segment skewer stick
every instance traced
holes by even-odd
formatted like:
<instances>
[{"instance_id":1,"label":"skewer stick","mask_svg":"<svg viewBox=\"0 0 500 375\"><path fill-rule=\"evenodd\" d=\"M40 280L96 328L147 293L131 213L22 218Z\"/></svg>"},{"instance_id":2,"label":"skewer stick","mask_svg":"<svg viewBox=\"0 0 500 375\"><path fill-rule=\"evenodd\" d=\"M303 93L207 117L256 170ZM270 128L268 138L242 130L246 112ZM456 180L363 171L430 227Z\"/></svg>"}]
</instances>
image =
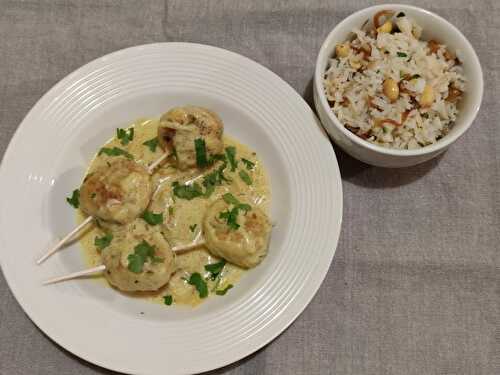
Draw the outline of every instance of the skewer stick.
<instances>
[{"instance_id":1,"label":"skewer stick","mask_svg":"<svg viewBox=\"0 0 500 375\"><path fill-rule=\"evenodd\" d=\"M166 154L165 152L164 154L150 165L149 165L147 169L148 169L148 173L150 173L151 174L157 166L165 160L168 156L167 152Z\"/></svg>"},{"instance_id":2,"label":"skewer stick","mask_svg":"<svg viewBox=\"0 0 500 375\"><path fill-rule=\"evenodd\" d=\"M93 219L93 217L89 216L79 225L69 233L44 255L39 259L35 262L39 265L40 264L56 252L74 236L90 223Z\"/></svg>"},{"instance_id":3,"label":"skewer stick","mask_svg":"<svg viewBox=\"0 0 500 375\"><path fill-rule=\"evenodd\" d=\"M106 269L106 265L99 265L99 266L84 270L76 272L63 276L52 278L44 281L42 284L45 285L51 284L76 278L90 275L102 272Z\"/></svg>"},{"instance_id":4,"label":"skewer stick","mask_svg":"<svg viewBox=\"0 0 500 375\"><path fill-rule=\"evenodd\" d=\"M201 246L205 245L205 242L202 238L202 240L195 242L192 243L188 245L180 245L172 248L172 251L175 253L182 252L194 249Z\"/></svg>"},{"instance_id":5,"label":"skewer stick","mask_svg":"<svg viewBox=\"0 0 500 375\"><path fill-rule=\"evenodd\" d=\"M45 285L56 283L73 279L85 276L96 274L105 271L106 267L105 265L99 265L99 266L84 270L72 273L62 276L56 277L43 281L42 284ZM200 240L200 241L192 243L188 245L182 245L172 248L172 252L181 252L191 250L197 247L201 246L205 244L205 240Z\"/></svg>"}]
</instances>

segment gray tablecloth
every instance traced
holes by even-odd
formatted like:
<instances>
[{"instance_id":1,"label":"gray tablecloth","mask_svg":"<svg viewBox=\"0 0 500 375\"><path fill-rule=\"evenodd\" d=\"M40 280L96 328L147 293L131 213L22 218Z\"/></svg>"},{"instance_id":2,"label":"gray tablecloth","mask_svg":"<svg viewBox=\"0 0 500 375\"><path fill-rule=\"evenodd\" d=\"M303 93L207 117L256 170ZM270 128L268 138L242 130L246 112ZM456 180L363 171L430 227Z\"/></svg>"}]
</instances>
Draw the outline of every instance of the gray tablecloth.
<instances>
[{"instance_id":1,"label":"gray tablecloth","mask_svg":"<svg viewBox=\"0 0 500 375\"><path fill-rule=\"evenodd\" d=\"M492 374L500 375L500 261L498 255L500 239L500 132L498 103L500 96L500 1L447 1L427 0L413 2L443 16L460 28L478 52L485 76L485 94L481 110L471 130L440 158L417 167L401 170L384 170L365 165L336 150L343 178L345 212L341 236L333 264L324 283L310 305L291 327L269 345L255 354L218 372L236 374ZM0 156L4 153L10 139L23 117L40 97L61 78L88 61L121 48L150 42L187 41L215 45L248 56L279 74L311 103L311 81L317 52L323 39L335 24L353 12L374 3L370 1L194 1L180 0L143 2L97 1L0 2ZM18 305L0 275L0 374L105 374L110 373L75 357L56 345L34 326Z\"/></svg>"}]
</instances>

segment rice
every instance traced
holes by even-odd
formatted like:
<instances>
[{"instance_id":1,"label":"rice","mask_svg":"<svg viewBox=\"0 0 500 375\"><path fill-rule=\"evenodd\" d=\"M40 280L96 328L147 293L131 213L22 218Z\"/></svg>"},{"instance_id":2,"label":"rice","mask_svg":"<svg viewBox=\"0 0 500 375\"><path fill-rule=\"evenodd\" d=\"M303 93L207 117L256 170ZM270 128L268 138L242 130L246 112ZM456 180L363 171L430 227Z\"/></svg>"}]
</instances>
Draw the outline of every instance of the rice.
<instances>
[{"instance_id":1,"label":"rice","mask_svg":"<svg viewBox=\"0 0 500 375\"><path fill-rule=\"evenodd\" d=\"M374 26L367 30L355 29L353 39L336 47L336 56L330 59L324 79L324 90L332 110L343 125L355 134L368 141L384 147L399 149L415 149L435 143L450 131L458 115L457 105L465 92L465 80L461 63L456 56L443 45L433 40L427 41L420 40L422 29L411 19L402 13L395 16L385 13L374 17ZM380 27L379 18L386 16L385 22Z\"/></svg>"}]
</instances>

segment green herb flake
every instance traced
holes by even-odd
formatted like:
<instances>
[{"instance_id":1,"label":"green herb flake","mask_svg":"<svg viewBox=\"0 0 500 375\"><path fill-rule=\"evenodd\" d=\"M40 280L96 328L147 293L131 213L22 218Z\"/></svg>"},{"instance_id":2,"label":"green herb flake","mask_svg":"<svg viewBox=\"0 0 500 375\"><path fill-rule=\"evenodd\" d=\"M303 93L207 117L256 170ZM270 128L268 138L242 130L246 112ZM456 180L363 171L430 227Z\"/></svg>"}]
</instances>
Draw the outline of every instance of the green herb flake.
<instances>
[{"instance_id":1,"label":"green herb flake","mask_svg":"<svg viewBox=\"0 0 500 375\"><path fill-rule=\"evenodd\" d=\"M199 138L194 141L196 156L196 162L198 167L200 168L204 168L208 166L209 165L208 160L205 140L201 138Z\"/></svg>"},{"instance_id":2,"label":"green herb flake","mask_svg":"<svg viewBox=\"0 0 500 375\"><path fill-rule=\"evenodd\" d=\"M237 230L240 226L237 222L237 218L239 211L238 207L234 207L233 209L222 212L220 212L219 217L220 218L226 220L226 222L229 228L233 230Z\"/></svg>"},{"instance_id":3,"label":"green herb flake","mask_svg":"<svg viewBox=\"0 0 500 375\"><path fill-rule=\"evenodd\" d=\"M99 252L110 245L112 241L113 237L113 235L111 234L107 234L102 237L95 237L94 241L94 245L95 245Z\"/></svg>"},{"instance_id":4,"label":"green herb flake","mask_svg":"<svg viewBox=\"0 0 500 375\"><path fill-rule=\"evenodd\" d=\"M236 148L232 146L230 146L225 148L226 156L229 162L231 169L231 171L235 171L237 167L236 152Z\"/></svg>"},{"instance_id":5,"label":"green herb flake","mask_svg":"<svg viewBox=\"0 0 500 375\"><path fill-rule=\"evenodd\" d=\"M79 201L80 193L79 189L75 189L72 193L71 197L69 199L67 196L66 200L68 203L76 209L79 208Z\"/></svg>"},{"instance_id":6,"label":"green herb flake","mask_svg":"<svg viewBox=\"0 0 500 375\"><path fill-rule=\"evenodd\" d=\"M402 52L397 52L397 56L400 57L407 57L407 54Z\"/></svg>"},{"instance_id":7,"label":"green herb flake","mask_svg":"<svg viewBox=\"0 0 500 375\"><path fill-rule=\"evenodd\" d=\"M226 286L227 287L221 290L217 290L216 292L216 295L220 296L224 296L229 290L233 288L233 286L234 285L230 284Z\"/></svg>"},{"instance_id":8,"label":"green herb flake","mask_svg":"<svg viewBox=\"0 0 500 375\"><path fill-rule=\"evenodd\" d=\"M235 198L233 194L229 193L227 193L223 195L223 199L226 203L235 205L239 205L240 203L240 201L236 198Z\"/></svg>"},{"instance_id":9,"label":"green herb flake","mask_svg":"<svg viewBox=\"0 0 500 375\"><path fill-rule=\"evenodd\" d=\"M409 79L413 80L411 79L417 79L421 77L419 74L416 74L410 77L412 78Z\"/></svg>"},{"instance_id":10,"label":"green herb flake","mask_svg":"<svg viewBox=\"0 0 500 375\"><path fill-rule=\"evenodd\" d=\"M250 161L250 160L243 158L241 160L245 165L247 169L247 170L251 170L255 167L255 163Z\"/></svg>"},{"instance_id":11,"label":"green herb flake","mask_svg":"<svg viewBox=\"0 0 500 375\"><path fill-rule=\"evenodd\" d=\"M231 204L235 206L239 209L246 211L249 211L251 208L251 206L247 204L241 203L235 196L230 193L225 193L222 198L227 204Z\"/></svg>"},{"instance_id":12,"label":"green herb flake","mask_svg":"<svg viewBox=\"0 0 500 375\"><path fill-rule=\"evenodd\" d=\"M147 210L142 214L141 218L147 222L148 224L153 226L156 225L163 223L163 213L159 213L157 214Z\"/></svg>"},{"instance_id":13,"label":"green herb flake","mask_svg":"<svg viewBox=\"0 0 500 375\"><path fill-rule=\"evenodd\" d=\"M206 271L210 272L210 276L211 280L214 280L219 276L223 269L226 263L224 259L219 262L205 265L204 267Z\"/></svg>"},{"instance_id":14,"label":"green herb flake","mask_svg":"<svg viewBox=\"0 0 500 375\"><path fill-rule=\"evenodd\" d=\"M126 129L116 128L117 137L122 145L126 145L132 141L134 137L134 128Z\"/></svg>"},{"instance_id":15,"label":"green herb flake","mask_svg":"<svg viewBox=\"0 0 500 375\"><path fill-rule=\"evenodd\" d=\"M219 218L226 220L228 227L233 230L237 230L240 226L237 222L237 218L240 210L247 211L251 210L251 206L247 204L241 202L230 193L225 193L222 198L225 202L230 205L235 206L231 209L219 213Z\"/></svg>"},{"instance_id":16,"label":"green herb flake","mask_svg":"<svg viewBox=\"0 0 500 375\"><path fill-rule=\"evenodd\" d=\"M251 185L253 182L251 178L246 171L242 170L240 170L239 173L240 178L248 185Z\"/></svg>"},{"instance_id":17,"label":"green herb flake","mask_svg":"<svg viewBox=\"0 0 500 375\"><path fill-rule=\"evenodd\" d=\"M157 147L158 147L159 142L158 137L155 137L142 143L142 145L147 146L151 152L155 152Z\"/></svg>"},{"instance_id":18,"label":"green herb flake","mask_svg":"<svg viewBox=\"0 0 500 375\"><path fill-rule=\"evenodd\" d=\"M224 161L224 163L217 169L209 174L205 176L202 183L205 188L204 196L208 199L214 191L216 186L219 186L223 184L223 182L232 182L224 175L224 171L228 164Z\"/></svg>"},{"instance_id":19,"label":"green herb flake","mask_svg":"<svg viewBox=\"0 0 500 375\"><path fill-rule=\"evenodd\" d=\"M191 232L194 232L197 226L197 224L192 224L194 225L190 225L189 228Z\"/></svg>"},{"instance_id":20,"label":"green herb flake","mask_svg":"<svg viewBox=\"0 0 500 375\"><path fill-rule=\"evenodd\" d=\"M169 215L173 215L174 213L174 207L172 206L171 205L168 209L168 211Z\"/></svg>"},{"instance_id":21,"label":"green herb flake","mask_svg":"<svg viewBox=\"0 0 500 375\"><path fill-rule=\"evenodd\" d=\"M123 156L127 158L132 160L133 156L129 153L126 151L117 147L109 148L103 147L105 148L101 148L98 154L98 156L105 154L109 156Z\"/></svg>"},{"instance_id":22,"label":"green herb flake","mask_svg":"<svg viewBox=\"0 0 500 375\"><path fill-rule=\"evenodd\" d=\"M128 268L131 272L138 273L142 273L144 264L149 259L151 262L156 263L163 261L163 258L155 256L155 248L148 243L148 242L144 240L140 243L134 247L134 253L128 255Z\"/></svg>"},{"instance_id":23,"label":"green herb flake","mask_svg":"<svg viewBox=\"0 0 500 375\"><path fill-rule=\"evenodd\" d=\"M205 188L205 191L204 196L207 198L211 196L211 195L214 191L216 186L221 184L221 179L220 181L219 175L217 171L215 171L205 176L202 183Z\"/></svg>"},{"instance_id":24,"label":"green herb flake","mask_svg":"<svg viewBox=\"0 0 500 375\"><path fill-rule=\"evenodd\" d=\"M195 286L195 287L198 292L200 298L206 298L208 295L208 291L207 284L200 274L196 272L196 273L191 274L190 278L187 280L188 284Z\"/></svg>"},{"instance_id":25,"label":"green herb flake","mask_svg":"<svg viewBox=\"0 0 500 375\"><path fill-rule=\"evenodd\" d=\"M164 304L168 306L172 305L173 301L173 297L170 295L166 295L163 297L164 303Z\"/></svg>"},{"instance_id":26,"label":"green herb flake","mask_svg":"<svg viewBox=\"0 0 500 375\"><path fill-rule=\"evenodd\" d=\"M203 196L203 192L199 184L195 182L191 185L180 185L177 181L172 184L173 190L174 195L179 198L189 200L191 200L197 197Z\"/></svg>"}]
</instances>

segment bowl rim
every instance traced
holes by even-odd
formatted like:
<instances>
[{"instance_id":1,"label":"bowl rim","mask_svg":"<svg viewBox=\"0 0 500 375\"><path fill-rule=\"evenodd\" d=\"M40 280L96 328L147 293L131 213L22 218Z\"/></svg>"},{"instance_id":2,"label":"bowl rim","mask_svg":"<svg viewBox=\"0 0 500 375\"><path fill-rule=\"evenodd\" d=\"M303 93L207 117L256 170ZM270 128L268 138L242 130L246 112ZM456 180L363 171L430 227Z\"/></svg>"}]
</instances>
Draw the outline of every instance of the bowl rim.
<instances>
[{"instance_id":1,"label":"bowl rim","mask_svg":"<svg viewBox=\"0 0 500 375\"><path fill-rule=\"evenodd\" d=\"M316 105L321 105L328 118L334 125L338 129L350 140L359 146L380 154L395 156L421 156L439 152L445 149L463 135L471 126L479 111L482 101L484 89L483 74L479 59L474 49L471 44L458 28L442 17L428 10L416 6L403 4L391 3L387 3L368 7L358 10L342 20L330 31L322 44L317 57L314 76L314 85L317 97ZM463 128L456 132L430 145L417 149L398 149L388 148L374 144L365 140L354 134L344 127L332 110L327 101L323 89L322 91L324 70L320 69L321 62L331 57L327 55L327 49L330 42L334 37L338 29L364 13L375 13L380 10L388 8L398 8L423 13L431 17L434 21L443 23L452 32L457 34L463 45L463 50L468 49L472 59L469 63L473 70L477 71L478 80L477 81L479 94L473 100L473 110L465 114L464 124Z\"/></svg>"}]
</instances>

